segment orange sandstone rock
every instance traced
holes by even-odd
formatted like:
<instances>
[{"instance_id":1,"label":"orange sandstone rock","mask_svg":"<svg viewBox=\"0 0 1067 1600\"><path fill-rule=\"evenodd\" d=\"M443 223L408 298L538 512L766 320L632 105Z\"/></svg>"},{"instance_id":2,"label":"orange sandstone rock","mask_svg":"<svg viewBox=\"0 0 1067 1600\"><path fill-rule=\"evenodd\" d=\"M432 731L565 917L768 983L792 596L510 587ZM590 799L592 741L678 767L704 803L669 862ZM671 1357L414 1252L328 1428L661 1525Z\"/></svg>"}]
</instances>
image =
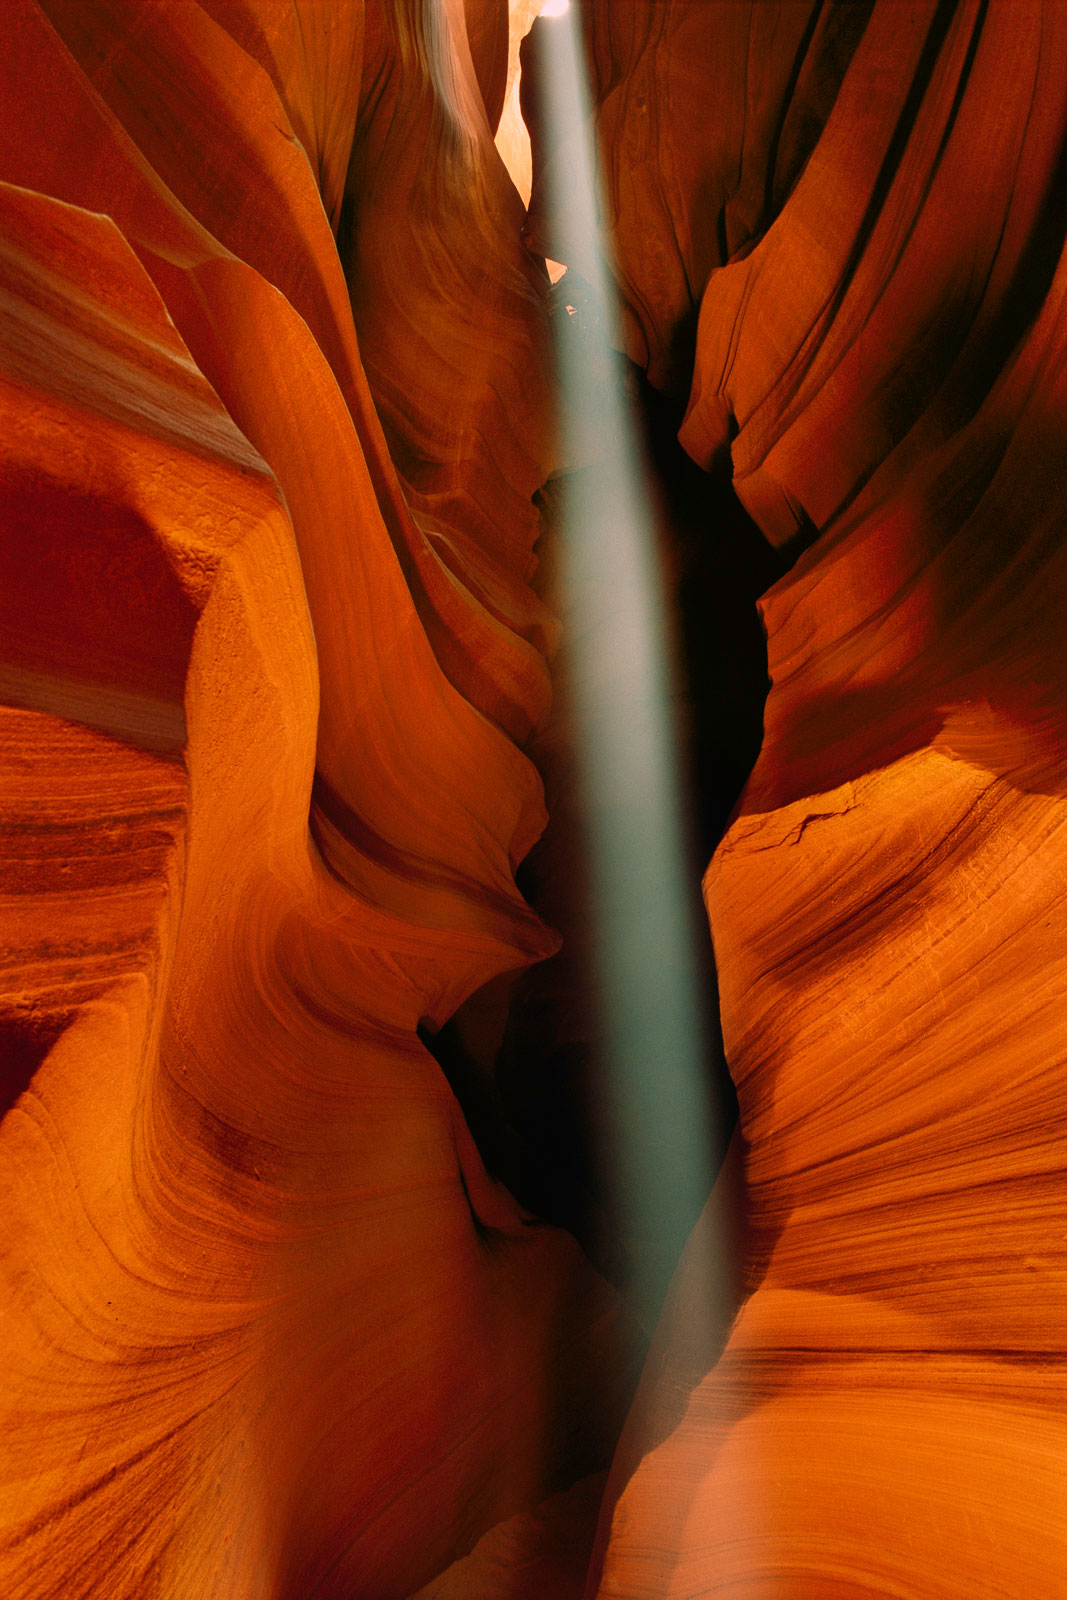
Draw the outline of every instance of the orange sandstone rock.
<instances>
[{"instance_id":1,"label":"orange sandstone rock","mask_svg":"<svg viewBox=\"0 0 1067 1600\"><path fill-rule=\"evenodd\" d=\"M727 262L746 255L778 213L809 158L871 9L865 0L814 4L807 0L673 0L669 6L646 0L624 5L597 0L585 8L594 106L603 171L603 226L609 258L619 279L626 352L646 370L654 386L684 397L692 374L696 317L709 275ZM537 214L546 196L537 188L531 206Z\"/></svg>"},{"instance_id":2,"label":"orange sandstone rock","mask_svg":"<svg viewBox=\"0 0 1067 1600\"><path fill-rule=\"evenodd\" d=\"M762 601L772 680L762 754L704 883L721 986L727 1054L738 1089L745 1220L741 1303L722 1352L692 1332L708 1282L698 1233L660 1330L602 1524L596 1592L606 1600L697 1597L1055 1596L1067 1576L1067 1468L1064 1125L1064 856L1067 681L1063 643L1067 278L1060 208L1066 106L1061 6L876 5L803 176L752 253L712 274L704 296L693 398L681 437L701 461L730 448L738 492L773 542L802 536L811 547Z\"/></svg>"},{"instance_id":3,"label":"orange sandstone rock","mask_svg":"<svg viewBox=\"0 0 1067 1600\"><path fill-rule=\"evenodd\" d=\"M18 4L0 17L4 440L3 728L6 742L3 1032L8 1108L0 1129L5 1298L0 1586L13 1597L407 1595L472 1546L484 1530L598 1461L610 1387L612 1301L565 1235L535 1224L484 1171L448 1085L415 1030L444 1020L477 985L554 944L516 890L512 871L542 824L537 775L486 710L506 703L537 715L529 645L473 597L410 515L369 394L332 233L357 105L362 6ZM483 550L484 579L520 596L533 528L521 555ZM492 432L480 444L483 476L494 461Z\"/></svg>"},{"instance_id":4,"label":"orange sandstone rock","mask_svg":"<svg viewBox=\"0 0 1067 1600\"><path fill-rule=\"evenodd\" d=\"M555 948L513 876L545 820L539 778L516 742L544 724L554 624L530 588L538 490L556 467L544 278L519 241L523 210L492 143L508 83L504 1L14 0L0 14L0 740L0 1081L5 1355L0 1394L0 1588L14 1600L456 1596L575 1592L597 1481L532 1507L603 1460L617 1384L613 1301L567 1237L532 1220L486 1172L441 1069L420 1042L480 986ZM762 601L772 679L763 751L705 883L741 1121L733 1156L682 1261L608 1484L588 1592L613 1600L850 1600L872 1595L1053 1600L1067 1575L1062 1011L1067 662L1062 645L1066 280L1062 216L1067 11L1056 0L595 2L583 8L626 345L659 389L691 398L681 438L702 466L731 465L743 504L796 565ZM735 1184L744 1210L736 1284L708 1261ZM526 239L548 239L542 172Z\"/></svg>"}]
</instances>

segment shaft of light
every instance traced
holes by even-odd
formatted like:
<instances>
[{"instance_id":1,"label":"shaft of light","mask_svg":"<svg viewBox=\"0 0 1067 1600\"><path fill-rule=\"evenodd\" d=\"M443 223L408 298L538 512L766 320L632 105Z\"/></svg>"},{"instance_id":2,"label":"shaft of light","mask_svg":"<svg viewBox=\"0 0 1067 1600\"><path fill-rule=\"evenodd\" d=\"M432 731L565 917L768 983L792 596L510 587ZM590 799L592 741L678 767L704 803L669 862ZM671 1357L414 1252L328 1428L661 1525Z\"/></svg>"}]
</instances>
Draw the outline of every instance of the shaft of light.
<instances>
[{"instance_id":1,"label":"shaft of light","mask_svg":"<svg viewBox=\"0 0 1067 1600\"><path fill-rule=\"evenodd\" d=\"M551 220L569 247L560 253L590 284L603 311L589 338L579 340L561 315L558 361L564 429L575 426L595 445L595 466L563 477L560 572L566 613L577 761L588 849L601 1028L606 1037L607 1119L612 1129L617 1195L631 1251L634 1301L640 1315L654 1315L678 1251L705 1204L714 1175L712 1154L718 1144L710 1105L702 1002L695 939L708 937L687 855L664 601L655 547L655 526L638 427L623 394L618 358L608 343L615 289L603 264L596 203L596 165L583 56L575 8L539 25L544 31L543 113L549 149L559 152L546 169Z\"/></svg>"}]
</instances>

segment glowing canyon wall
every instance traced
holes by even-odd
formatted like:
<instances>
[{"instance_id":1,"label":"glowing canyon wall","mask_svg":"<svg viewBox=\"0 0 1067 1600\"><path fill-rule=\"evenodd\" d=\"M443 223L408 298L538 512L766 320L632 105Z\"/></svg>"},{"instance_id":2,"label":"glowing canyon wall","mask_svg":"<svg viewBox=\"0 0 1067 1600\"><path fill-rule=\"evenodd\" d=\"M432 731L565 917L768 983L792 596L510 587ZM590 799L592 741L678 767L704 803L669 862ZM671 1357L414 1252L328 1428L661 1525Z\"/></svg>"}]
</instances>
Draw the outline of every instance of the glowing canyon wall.
<instances>
[{"instance_id":1,"label":"glowing canyon wall","mask_svg":"<svg viewBox=\"0 0 1067 1600\"><path fill-rule=\"evenodd\" d=\"M744 1229L741 1308L720 1359L700 1336L701 1237L695 1237L650 1358L601 1526L602 1598L741 1596L770 1600L1059 1595L1067 1582L1067 1434L1062 1377L1067 1337L1064 1164L1067 672L1061 617L1065 583L1067 8L1060 4L879 4L871 5L682 5L596 9L593 36L630 348L655 381L689 395L681 442L703 467L729 459L734 489L767 538L797 560L762 601L771 683L761 755L705 879L730 1069L737 1086Z\"/></svg>"},{"instance_id":2,"label":"glowing canyon wall","mask_svg":"<svg viewBox=\"0 0 1067 1600\"><path fill-rule=\"evenodd\" d=\"M420 1039L486 979L550 952L555 940L516 892L513 871L544 823L539 778L515 742L545 711L548 619L527 586L537 522L530 498L550 472L544 293L518 236L523 210L493 147L472 57L452 15L430 37L421 6L232 4L20 4L0 15L4 282L5 1094L2 1167L5 1269L2 1580L5 1596L407 1595L468 1548L483 1530L604 1459L613 1383L604 1351L615 1304L568 1236L528 1217L484 1171L447 1082ZM346 229L350 296L331 226Z\"/></svg>"},{"instance_id":3,"label":"glowing canyon wall","mask_svg":"<svg viewBox=\"0 0 1067 1600\"><path fill-rule=\"evenodd\" d=\"M525 245L553 239L536 149L530 219L492 142L516 56L504 0L10 0L0 11L0 366L2 370L0 1052L4 1360L0 1391L0 1593L16 1600L565 1600L694 1600L711 1594L757 1600L1050 1600L1067 1591L1065 1078L1067 655L1064 639L1067 5L1058 0L591 0L582 8L605 190L604 245L619 284L626 354L677 410L685 450L738 500L790 569L761 600L771 680L761 754L704 880L740 1127L721 1185L740 1193L739 1300L709 1307L705 1224L684 1255L626 1423L625 1313L568 1233L541 1222L488 1173L429 1041L475 990L553 954L557 937L520 894L514 875L546 823L541 778L525 747L549 717L557 623L532 586L544 484L568 463L555 437L548 279Z\"/></svg>"}]
</instances>

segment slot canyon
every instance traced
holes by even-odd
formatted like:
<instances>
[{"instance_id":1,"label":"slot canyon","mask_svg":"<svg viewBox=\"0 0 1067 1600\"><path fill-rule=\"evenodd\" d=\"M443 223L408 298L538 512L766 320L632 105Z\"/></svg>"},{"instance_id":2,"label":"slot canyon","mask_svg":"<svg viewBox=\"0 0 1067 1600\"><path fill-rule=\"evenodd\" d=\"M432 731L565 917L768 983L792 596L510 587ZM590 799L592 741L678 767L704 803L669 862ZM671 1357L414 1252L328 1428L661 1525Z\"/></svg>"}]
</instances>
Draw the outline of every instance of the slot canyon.
<instances>
[{"instance_id":1,"label":"slot canyon","mask_svg":"<svg viewBox=\"0 0 1067 1600\"><path fill-rule=\"evenodd\" d=\"M0 1600L1066 1600L1067 1559L1067 0L6 0L0 8L0 1240Z\"/></svg>"}]
</instances>

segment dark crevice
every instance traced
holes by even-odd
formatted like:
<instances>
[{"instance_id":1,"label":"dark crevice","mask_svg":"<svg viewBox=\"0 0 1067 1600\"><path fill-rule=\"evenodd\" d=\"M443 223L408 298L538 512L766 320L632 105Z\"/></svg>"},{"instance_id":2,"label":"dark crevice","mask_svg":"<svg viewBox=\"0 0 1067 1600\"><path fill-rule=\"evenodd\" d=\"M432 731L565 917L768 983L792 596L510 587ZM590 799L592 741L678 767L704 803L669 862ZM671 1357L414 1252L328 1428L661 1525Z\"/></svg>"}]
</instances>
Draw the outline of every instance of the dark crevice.
<instances>
[{"instance_id":1,"label":"dark crevice","mask_svg":"<svg viewBox=\"0 0 1067 1600\"><path fill-rule=\"evenodd\" d=\"M597 1010L581 817L570 772L558 749L574 736L567 713L566 653L557 665L555 725L546 766L535 740L530 753L545 770L550 821L545 835L517 872L526 899L564 936L561 953L516 978L509 1020L496 1062L476 1064L464 1044L464 1012L433 1037L424 1036L456 1094L486 1164L530 1211L573 1232L598 1268L621 1288L630 1280L630 1262L624 1222L625 1199L605 1141L610 1119L609 1073ZM767 680L766 641L755 601L788 567L791 559L770 547L737 499L728 475L710 476L693 463L676 440L682 408L651 389L637 369L627 364L620 373L642 431L656 500L669 627L676 645L676 705L688 793L692 940L700 955L707 1056L705 1070L721 1140L712 1162L720 1161L736 1119L736 1095L724 1061L713 953L700 893L701 879L760 749ZM545 513L550 524L559 484L545 491ZM666 1261L684 1245L683 1235L663 1242ZM551 550L547 548L542 573L551 590Z\"/></svg>"},{"instance_id":2,"label":"dark crevice","mask_svg":"<svg viewBox=\"0 0 1067 1600\"><path fill-rule=\"evenodd\" d=\"M38 1068L72 1020L72 1013L63 1013L43 1015L30 1014L0 1018L0 1118L6 1113L29 1086Z\"/></svg>"}]
</instances>

